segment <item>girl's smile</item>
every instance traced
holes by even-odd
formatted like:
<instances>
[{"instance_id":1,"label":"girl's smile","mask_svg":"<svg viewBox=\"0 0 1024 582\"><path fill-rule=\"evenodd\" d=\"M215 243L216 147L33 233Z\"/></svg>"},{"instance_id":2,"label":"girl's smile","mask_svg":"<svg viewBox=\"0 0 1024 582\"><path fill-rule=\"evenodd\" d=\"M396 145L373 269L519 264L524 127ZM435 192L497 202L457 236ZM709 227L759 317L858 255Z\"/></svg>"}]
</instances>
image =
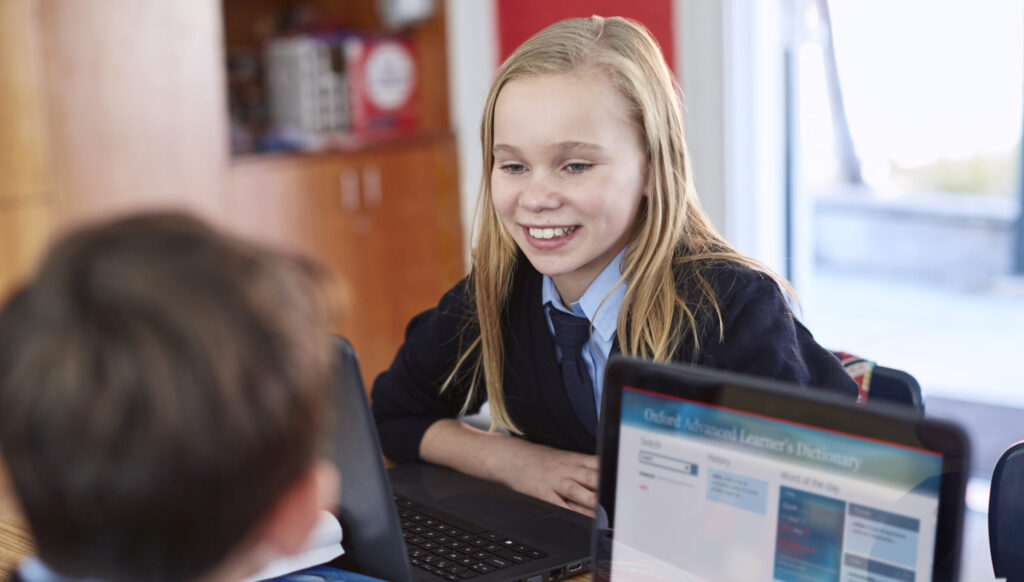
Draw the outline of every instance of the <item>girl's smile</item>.
<instances>
[{"instance_id":1,"label":"girl's smile","mask_svg":"<svg viewBox=\"0 0 1024 582\"><path fill-rule=\"evenodd\" d=\"M645 156L640 133L630 116L630 103L613 87L605 75L594 68L571 74L548 74L509 81L497 98L494 117L494 164L491 171L491 193L495 210L513 239L537 270L552 278L564 301L571 302L579 298L598 274L630 240L645 186Z\"/></svg>"},{"instance_id":2,"label":"girl's smile","mask_svg":"<svg viewBox=\"0 0 1024 582\"><path fill-rule=\"evenodd\" d=\"M578 227L574 226L537 227L527 226L522 227L526 232L526 240L533 247L538 250L544 250L548 251L556 249L568 243L576 234Z\"/></svg>"},{"instance_id":3,"label":"girl's smile","mask_svg":"<svg viewBox=\"0 0 1024 582\"><path fill-rule=\"evenodd\" d=\"M572 233L576 230L577 226L557 226L555 227L526 227L529 235L534 238L543 239L562 238Z\"/></svg>"}]
</instances>

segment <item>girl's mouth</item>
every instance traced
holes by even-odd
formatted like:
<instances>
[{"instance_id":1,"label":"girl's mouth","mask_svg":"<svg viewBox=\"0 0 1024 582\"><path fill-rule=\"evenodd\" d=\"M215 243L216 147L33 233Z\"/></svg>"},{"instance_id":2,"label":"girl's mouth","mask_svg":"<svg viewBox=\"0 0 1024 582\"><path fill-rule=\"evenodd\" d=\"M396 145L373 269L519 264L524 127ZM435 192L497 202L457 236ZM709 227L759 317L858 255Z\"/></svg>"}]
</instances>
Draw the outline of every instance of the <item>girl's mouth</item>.
<instances>
[{"instance_id":1,"label":"girl's mouth","mask_svg":"<svg viewBox=\"0 0 1024 582\"><path fill-rule=\"evenodd\" d=\"M579 225L573 225L571 226L545 227L534 227L522 226L523 231L528 245L534 249L544 252L549 251L555 251L569 245L580 231Z\"/></svg>"},{"instance_id":2,"label":"girl's mouth","mask_svg":"<svg viewBox=\"0 0 1024 582\"><path fill-rule=\"evenodd\" d=\"M537 239L548 240L565 237L575 231L577 227L575 226L561 226L559 227L546 227L542 228L536 227L528 227L527 230L529 235Z\"/></svg>"}]
</instances>

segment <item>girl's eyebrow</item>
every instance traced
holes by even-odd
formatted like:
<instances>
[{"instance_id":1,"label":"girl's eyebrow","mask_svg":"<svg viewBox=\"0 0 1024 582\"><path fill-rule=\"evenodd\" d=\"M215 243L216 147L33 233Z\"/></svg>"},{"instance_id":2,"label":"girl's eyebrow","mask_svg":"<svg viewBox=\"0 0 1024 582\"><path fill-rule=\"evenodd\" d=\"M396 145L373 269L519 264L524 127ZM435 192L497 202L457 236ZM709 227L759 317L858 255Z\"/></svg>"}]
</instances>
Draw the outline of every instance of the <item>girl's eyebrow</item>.
<instances>
[{"instance_id":1,"label":"girl's eyebrow","mask_svg":"<svg viewBox=\"0 0 1024 582\"><path fill-rule=\"evenodd\" d=\"M595 154L606 154L607 150L600 145L584 142L568 141L554 144L549 148L557 153L575 153L577 152ZM504 152L514 155L520 155L519 149L513 146L506 144L495 144L492 149L492 153Z\"/></svg>"},{"instance_id":2,"label":"girl's eyebrow","mask_svg":"<svg viewBox=\"0 0 1024 582\"><path fill-rule=\"evenodd\" d=\"M505 144L495 144L492 149L492 153L495 154L499 152L503 152L508 153L512 155L519 155L519 150L513 146Z\"/></svg>"},{"instance_id":3,"label":"girl's eyebrow","mask_svg":"<svg viewBox=\"0 0 1024 582\"><path fill-rule=\"evenodd\" d=\"M578 152L594 154L606 154L606 149L599 145L591 143L570 141L555 144L551 148L557 152L563 153L570 152Z\"/></svg>"}]
</instances>

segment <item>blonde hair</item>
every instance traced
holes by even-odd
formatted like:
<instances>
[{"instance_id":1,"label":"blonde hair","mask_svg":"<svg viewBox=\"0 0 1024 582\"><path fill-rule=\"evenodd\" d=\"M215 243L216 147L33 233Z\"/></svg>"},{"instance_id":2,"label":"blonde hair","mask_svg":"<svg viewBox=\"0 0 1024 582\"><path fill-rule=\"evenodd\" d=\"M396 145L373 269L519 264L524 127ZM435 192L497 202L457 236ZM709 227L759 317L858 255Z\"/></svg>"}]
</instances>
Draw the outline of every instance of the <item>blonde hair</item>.
<instances>
[{"instance_id":1,"label":"blonde hair","mask_svg":"<svg viewBox=\"0 0 1024 582\"><path fill-rule=\"evenodd\" d=\"M483 176L476 208L476 238L472 256L471 291L479 328L478 335L468 343L442 388L449 388L464 365L472 364L471 386L463 410L468 409L482 380L485 385L492 418L491 428L503 427L520 434L505 406L503 390L504 350L500 320L510 294L519 252L493 206L490 179L493 163L493 122L497 98L506 84L520 78L554 74L604 74L631 106L631 118L639 130L646 153L646 193L634 230L622 262L622 279L630 282L617 321L617 333L623 354L668 362L688 335L692 340L696 357L703 325L717 324L719 340L723 337L721 314L714 291L702 272L712 261L737 262L764 270L758 263L737 253L717 232L699 206L684 136L680 91L654 39L641 24L621 17L594 17L563 20L544 29L522 44L500 67L488 95L482 121ZM698 298L695 304L689 304L686 296ZM768 273L787 289L789 285Z\"/></svg>"}]
</instances>

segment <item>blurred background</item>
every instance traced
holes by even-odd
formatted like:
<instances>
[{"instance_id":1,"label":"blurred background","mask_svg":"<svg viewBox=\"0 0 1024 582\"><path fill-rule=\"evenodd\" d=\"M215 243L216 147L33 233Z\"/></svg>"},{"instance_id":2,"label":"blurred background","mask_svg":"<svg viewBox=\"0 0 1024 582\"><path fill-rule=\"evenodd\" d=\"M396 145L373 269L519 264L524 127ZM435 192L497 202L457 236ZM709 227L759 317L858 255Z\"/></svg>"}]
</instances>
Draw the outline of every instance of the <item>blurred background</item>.
<instances>
[{"instance_id":1,"label":"blurred background","mask_svg":"<svg viewBox=\"0 0 1024 582\"><path fill-rule=\"evenodd\" d=\"M657 38L684 91L689 146L703 206L730 242L790 279L799 293L801 316L822 344L910 372L923 385L927 414L952 418L968 427L975 446L965 573L991 577L984 527L988 479L999 452L1024 436L1024 388L1018 359L1024 344L1024 233L1021 142L1024 75L1024 0L721 0L446 0L89 0L3 0L0 4L0 188L0 298L30 272L51 239L75 225L142 208L186 208L246 236L314 255L344 279L352 309L338 327L358 348L368 381L390 363L410 316L429 307L466 272L473 206L481 174L478 124L493 70L519 43L547 24L569 16L624 15L643 21Z\"/></svg>"}]
</instances>

